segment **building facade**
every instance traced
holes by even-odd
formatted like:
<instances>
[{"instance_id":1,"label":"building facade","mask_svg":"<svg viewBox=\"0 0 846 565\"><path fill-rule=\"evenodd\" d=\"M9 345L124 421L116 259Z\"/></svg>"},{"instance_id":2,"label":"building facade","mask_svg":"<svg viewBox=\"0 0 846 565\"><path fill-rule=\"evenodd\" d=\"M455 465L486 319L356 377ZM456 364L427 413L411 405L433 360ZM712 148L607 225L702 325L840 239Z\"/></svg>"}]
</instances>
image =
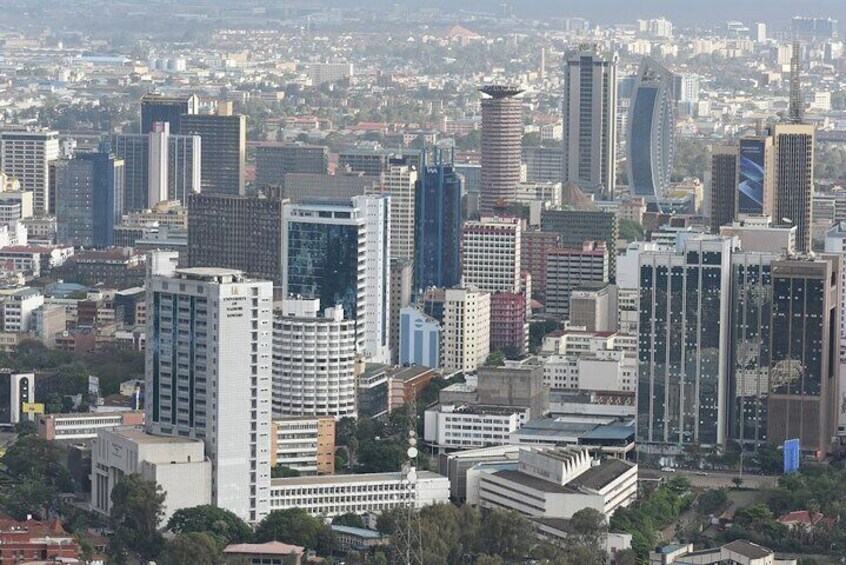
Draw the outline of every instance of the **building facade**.
<instances>
[{"instance_id":1,"label":"building facade","mask_svg":"<svg viewBox=\"0 0 846 565\"><path fill-rule=\"evenodd\" d=\"M245 187L246 126L246 117L242 115L232 115L231 104L218 103L218 114L183 114L180 118L179 134L200 137L202 149L200 162L201 174L201 192L244 195Z\"/></svg>"},{"instance_id":2,"label":"building facade","mask_svg":"<svg viewBox=\"0 0 846 565\"><path fill-rule=\"evenodd\" d=\"M287 418L275 418L271 424L271 467L282 466L296 471L303 475L312 475L333 474L335 470L335 419L331 417L291 417Z\"/></svg>"},{"instance_id":3,"label":"building facade","mask_svg":"<svg viewBox=\"0 0 846 565\"><path fill-rule=\"evenodd\" d=\"M462 268L461 275L463 287L472 286L487 292L497 292L518 293L521 289L521 250L522 222L517 218L483 218L479 221L469 221L464 223L462 230L461 252Z\"/></svg>"},{"instance_id":4,"label":"building facade","mask_svg":"<svg viewBox=\"0 0 846 565\"><path fill-rule=\"evenodd\" d=\"M33 207L35 215L46 216L53 212L52 206L55 202L55 197L50 194L51 181L50 176L50 163L59 158L59 134L55 131L30 129L15 127L4 127L0 132L0 161L4 173L10 178L19 181L21 190L33 192Z\"/></svg>"},{"instance_id":5,"label":"building facade","mask_svg":"<svg viewBox=\"0 0 846 565\"><path fill-rule=\"evenodd\" d=\"M801 253L810 252L812 245L812 200L814 189L814 145L815 129L813 125L797 124L777 124L774 129L775 157L775 182L774 215L777 221L795 225L797 229L797 250Z\"/></svg>"},{"instance_id":6,"label":"building facade","mask_svg":"<svg viewBox=\"0 0 846 565\"><path fill-rule=\"evenodd\" d=\"M502 85L492 85L481 88L481 92L486 95L481 101L482 127L481 156L481 190L480 211L483 216L490 216L515 199L517 187L521 179L521 150L523 130L523 119L522 100L516 97L522 90Z\"/></svg>"},{"instance_id":7,"label":"building facade","mask_svg":"<svg viewBox=\"0 0 846 565\"><path fill-rule=\"evenodd\" d=\"M441 327L437 320L428 316L415 307L406 307L401 310L400 317L400 334L399 361L400 365L418 365L433 368L440 368L440 349Z\"/></svg>"},{"instance_id":8,"label":"building facade","mask_svg":"<svg viewBox=\"0 0 846 565\"><path fill-rule=\"evenodd\" d=\"M610 254L604 242L585 241L579 248L555 248L547 251L545 277L546 281L545 298L546 314L567 320L570 316L571 295L574 290L587 285L601 285L609 282L610 274Z\"/></svg>"},{"instance_id":9,"label":"building facade","mask_svg":"<svg viewBox=\"0 0 846 565\"><path fill-rule=\"evenodd\" d=\"M445 293L441 354L441 368L448 372L457 371L472 372L485 361L490 351L490 293L468 289L447 289Z\"/></svg>"}]
</instances>

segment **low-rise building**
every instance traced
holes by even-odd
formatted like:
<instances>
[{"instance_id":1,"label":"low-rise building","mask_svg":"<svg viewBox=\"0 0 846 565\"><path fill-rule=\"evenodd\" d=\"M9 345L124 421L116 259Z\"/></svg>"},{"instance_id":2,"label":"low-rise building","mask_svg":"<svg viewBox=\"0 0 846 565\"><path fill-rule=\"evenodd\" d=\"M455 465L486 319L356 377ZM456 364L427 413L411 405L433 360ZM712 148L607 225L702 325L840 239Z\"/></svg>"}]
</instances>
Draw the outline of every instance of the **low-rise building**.
<instances>
[{"instance_id":1,"label":"low-rise building","mask_svg":"<svg viewBox=\"0 0 846 565\"><path fill-rule=\"evenodd\" d=\"M441 327L438 321L414 307L405 307L400 310L399 334L399 364L404 365L417 365L434 368L438 368L440 364L440 345Z\"/></svg>"},{"instance_id":2,"label":"low-rise building","mask_svg":"<svg viewBox=\"0 0 846 565\"><path fill-rule=\"evenodd\" d=\"M274 419L271 424L271 467L280 466L298 471L301 475L332 474L335 469L335 421L333 417L291 417Z\"/></svg>"},{"instance_id":3,"label":"low-rise building","mask_svg":"<svg viewBox=\"0 0 846 565\"><path fill-rule=\"evenodd\" d=\"M789 558L777 559L771 549L740 539L718 547L698 551L694 551L693 544L671 544L652 551L649 556L649 565L670 565L675 564L718 565L728 563L734 565L796 565L798 560Z\"/></svg>"},{"instance_id":4,"label":"low-rise building","mask_svg":"<svg viewBox=\"0 0 846 565\"><path fill-rule=\"evenodd\" d=\"M412 491L402 472L332 475L271 479L270 511L299 507L313 516L331 518L348 513L361 514L368 511L381 512L412 502L416 508L449 501L449 482L447 478L428 471L418 471L416 485Z\"/></svg>"},{"instance_id":5,"label":"low-rise building","mask_svg":"<svg viewBox=\"0 0 846 565\"><path fill-rule=\"evenodd\" d=\"M426 386L435 378L435 371L429 367L421 366L411 366L409 367L395 367L387 370L386 374L389 380L389 412L397 409L403 406L413 398L418 397Z\"/></svg>"},{"instance_id":6,"label":"low-rise building","mask_svg":"<svg viewBox=\"0 0 846 565\"><path fill-rule=\"evenodd\" d=\"M618 351L599 350L592 353L577 355L552 355L546 358L543 368L544 374L544 384L554 389L587 390L618 392L635 392L637 382L637 360Z\"/></svg>"},{"instance_id":7,"label":"low-rise building","mask_svg":"<svg viewBox=\"0 0 846 565\"><path fill-rule=\"evenodd\" d=\"M306 549L300 546L291 545L276 541L271 541L266 543L256 544L230 544L222 551L226 556L235 559L243 559L249 565L301 565Z\"/></svg>"},{"instance_id":8,"label":"low-rise building","mask_svg":"<svg viewBox=\"0 0 846 565\"><path fill-rule=\"evenodd\" d=\"M637 464L618 459L594 459L586 449L560 448L522 450L519 455L519 463L511 465L479 465L467 472L467 503L481 507L509 509L531 517L558 518L570 518L577 512L586 508L593 508L609 519L618 508L630 505L637 497Z\"/></svg>"},{"instance_id":9,"label":"low-rise building","mask_svg":"<svg viewBox=\"0 0 846 565\"><path fill-rule=\"evenodd\" d=\"M92 439L97 437L99 430L111 430L123 426L142 426L144 422L144 411L119 411L112 412L66 413L39 415L37 419L38 434L46 440L61 440L72 441Z\"/></svg>"},{"instance_id":10,"label":"low-rise building","mask_svg":"<svg viewBox=\"0 0 846 565\"><path fill-rule=\"evenodd\" d=\"M204 455L204 444L201 440L177 437L151 435L132 428L124 428L112 430L100 430L92 443L92 488L91 507L93 511L105 515L110 513L112 505L111 492L116 485L125 475L138 474L144 479L154 481L161 486L166 495L163 507L164 512L162 523L166 522L177 510L211 503L211 463Z\"/></svg>"},{"instance_id":11,"label":"low-rise building","mask_svg":"<svg viewBox=\"0 0 846 565\"><path fill-rule=\"evenodd\" d=\"M424 441L431 446L443 449L463 449L505 444L509 442L510 435L521 427L530 418L530 409L522 407L479 405L446 405L440 404L425 410L424 421Z\"/></svg>"},{"instance_id":12,"label":"low-rise building","mask_svg":"<svg viewBox=\"0 0 846 565\"><path fill-rule=\"evenodd\" d=\"M80 548L76 535L65 532L58 520L48 522L29 519L25 521L18 521L7 518L0 518L0 563L77 563L80 556Z\"/></svg>"},{"instance_id":13,"label":"low-rise building","mask_svg":"<svg viewBox=\"0 0 846 565\"><path fill-rule=\"evenodd\" d=\"M380 532L369 529L338 525L332 525L331 528L341 551L352 551L367 552L373 548L389 544L390 540L389 536Z\"/></svg>"},{"instance_id":14,"label":"low-rise building","mask_svg":"<svg viewBox=\"0 0 846 565\"><path fill-rule=\"evenodd\" d=\"M32 328L33 312L38 308L44 304L44 296L39 290L32 288L24 288L15 291L3 297L2 306L2 331L7 332L29 332Z\"/></svg>"}]
</instances>

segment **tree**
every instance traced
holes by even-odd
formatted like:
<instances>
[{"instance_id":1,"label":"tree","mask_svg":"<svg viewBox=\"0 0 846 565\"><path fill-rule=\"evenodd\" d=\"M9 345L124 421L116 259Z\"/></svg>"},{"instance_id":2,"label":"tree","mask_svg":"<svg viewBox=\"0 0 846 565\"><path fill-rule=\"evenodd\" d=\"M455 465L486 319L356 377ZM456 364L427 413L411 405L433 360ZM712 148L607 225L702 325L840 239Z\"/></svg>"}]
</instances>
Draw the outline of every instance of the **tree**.
<instances>
[{"instance_id":1,"label":"tree","mask_svg":"<svg viewBox=\"0 0 846 565\"><path fill-rule=\"evenodd\" d=\"M185 508L177 510L170 519L166 528L176 534L199 532L209 532L221 537L227 543L242 543L249 542L252 538L252 530L244 521L231 511L211 505L203 505L191 508Z\"/></svg>"},{"instance_id":2,"label":"tree","mask_svg":"<svg viewBox=\"0 0 846 565\"><path fill-rule=\"evenodd\" d=\"M491 554L501 556L506 560L523 559L529 552L533 536L532 527L526 518L516 512L493 509L483 515L481 529L481 546L490 549Z\"/></svg>"},{"instance_id":3,"label":"tree","mask_svg":"<svg viewBox=\"0 0 846 565\"><path fill-rule=\"evenodd\" d=\"M330 528L320 520L311 516L302 507L272 511L257 527L255 537L259 543L276 540L285 543L303 546L314 550L323 555L330 555L335 545L334 537Z\"/></svg>"},{"instance_id":4,"label":"tree","mask_svg":"<svg viewBox=\"0 0 846 565\"><path fill-rule=\"evenodd\" d=\"M357 514L351 513L347 513L336 517L332 521L332 525L338 525L359 528L366 528L363 519Z\"/></svg>"},{"instance_id":5,"label":"tree","mask_svg":"<svg viewBox=\"0 0 846 565\"><path fill-rule=\"evenodd\" d=\"M28 476L21 481L10 485L3 498L2 503L4 511L16 520L24 520L30 515L46 517L50 506L56 495L55 489L41 481Z\"/></svg>"},{"instance_id":6,"label":"tree","mask_svg":"<svg viewBox=\"0 0 846 565\"><path fill-rule=\"evenodd\" d=\"M297 470L283 465L275 465L271 470L271 478L286 478L299 477L301 473Z\"/></svg>"},{"instance_id":7,"label":"tree","mask_svg":"<svg viewBox=\"0 0 846 565\"><path fill-rule=\"evenodd\" d=\"M180 534L166 544L163 551L159 555L157 561L158 565L182 565L188 563L201 563L207 565L215 565L223 563L221 548L211 534L203 532L189 532Z\"/></svg>"},{"instance_id":8,"label":"tree","mask_svg":"<svg viewBox=\"0 0 846 565\"><path fill-rule=\"evenodd\" d=\"M399 471L405 458L405 451L403 447L400 443L381 440L368 440L363 442L358 449L357 456L357 463L355 469L356 473L365 473L388 472Z\"/></svg>"},{"instance_id":9,"label":"tree","mask_svg":"<svg viewBox=\"0 0 846 565\"><path fill-rule=\"evenodd\" d=\"M732 482L735 486L736 488L740 488L743 483L743 479L740 476L732 478Z\"/></svg>"},{"instance_id":10,"label":"tree","mask_svg":"<svg viewBox=\"0 0 846 565\"><path fill-rule=\"evenodd\" d=\"M636 565L637 561L637 557L635 552L631 549L626 549L616 553L616 565Z\"/></svg>"},{"instance_id":11,"label":"tree","mask_svg":"<svg viewBox=\"0 0 846 565\"><path fill-rule=\"evenodd\" d=\"M146 561L153 559L158 555L162 548L163 539L158 530L158 526L164 515L163 507L165 494L155 482L146 480L135 474L122 478L113 489L111 495L112 502L111 521L115 533L110 541L110 555L116 560L123 562L131 555Z\"/></svg>"},{"instance_id":12,"label":"tree","mask_svg":"<svg viewBox=\"0 0 846 565\"><path fill-rule=\"evenodd\" d=\"M487 366L499 367L504 365L505 358L503 352L499 351L492 351L488 356L484 364Z\"/></svg>"},{"instance_id":13,"label":"tree","mask_svg":"<svg viewBox=\"0 0 846 565\"><path fill-rule=\"evenodd\" d=\"M640 224L634 221L625 219L620 219L618 226L618 234L619 238L629 241L644 240L644 227Z\"/></svg>"},{"instance_id":14,"label":"tree","mask_svg":"<svg viewBox=\"0 0 846 565\"><path fill-rule=\"evenodd\" d=\"M569 534L568 545L583 549L588 561L596 561L600 564L604 559L608 527L604 515L593 508L585 508L573 514L569 524Z\"/></svg>"},{"instance_id":15,"label":"tree","mask_svg":"<svg viewBox=\"0 0 846 565\"><path fill-rule=\"evenodd\" d=\"M727 494L725 489L711 489L702 493L699 498L697 504L699 513L706 516L721 510L726 504L728 499Z\"/></svg>"}]
</instances>

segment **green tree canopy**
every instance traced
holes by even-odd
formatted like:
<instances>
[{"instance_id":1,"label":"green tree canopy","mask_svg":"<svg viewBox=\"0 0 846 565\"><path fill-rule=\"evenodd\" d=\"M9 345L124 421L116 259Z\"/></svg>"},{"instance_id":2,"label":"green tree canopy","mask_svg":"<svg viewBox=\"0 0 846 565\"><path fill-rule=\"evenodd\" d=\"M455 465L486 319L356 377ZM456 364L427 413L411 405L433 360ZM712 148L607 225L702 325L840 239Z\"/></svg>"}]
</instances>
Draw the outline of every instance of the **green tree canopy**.
<instances>
[{"instance_id":1,"label":"green tree canopy","mask_svg":"<svg viewBox=\"0 0 846 565\"><path fill-rule=\"evenodd\" d=\"M167 529L177 534L197 532L207 532L221 537L227 543L242 543L249 542L252 538L252 530L247 524L231 511L211 505L202 505L196 507L177 510L170 519L167 525Z\"/></svg>"},{"instance_id":2,"label":"green tree canopy","mask_svg":"<svg viewBox=\"0 0 846 565\"><path fill-rule=\"evenodd\" d=\"M322 555L330 555L336 545L331 528L320 520L311 516L302 507L273 511L258 525L254 538L260 543L274 540L313 549Z\"/></svg>"},{"instance_id":3,"label":"green tree canopy","mask_svg":"<svg viewBox=\"0 0 846 565\"><path fill-rule=\"evenodd\" d=\"M146 480L138 475L129 475L121 479L113 489L111 495L112 503L111 520L114 533L110 540L109 555L117 562L124 562L131 556L144 560L153 560L162 549L163 539L157 528L164 515L163 506L165 499L165 494L155 482Z\"/></svg>"},{"instance_id":4,"label":"green tree canopy","mask_svg":"<svg viewBox=\"0 0 846 565\"><path fill-rule=\"evenodd\" d=\"M347 513L333 518L332 523L334 525L338 525L359 528L365 528L364 522L361 516L357 514L353 513Z\"/></svg>"},{"instance_id":5,"label":"green tree canopy","mask_svg":"<svg viewBox=\"0 0 846 565\"><path fill-rule=\"evenodd\" d=\"M184 565L190 563L201 563L205 565L217 565L223 563L222 549L213 536L205 532L187 532L178 535L167 543L156 561L158 565Z\"/></svg>"}]
</instances>

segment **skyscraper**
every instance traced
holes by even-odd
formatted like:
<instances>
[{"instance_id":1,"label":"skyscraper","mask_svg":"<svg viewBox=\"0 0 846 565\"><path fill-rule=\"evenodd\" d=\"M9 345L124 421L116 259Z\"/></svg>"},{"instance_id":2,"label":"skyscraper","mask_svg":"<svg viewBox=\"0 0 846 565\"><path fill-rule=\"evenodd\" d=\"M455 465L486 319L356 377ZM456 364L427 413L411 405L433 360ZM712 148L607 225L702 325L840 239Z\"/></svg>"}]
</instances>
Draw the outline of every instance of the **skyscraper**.
<instances>
[{"instance_id":1,"label":"skyscraper","mask_svg":"<svg viewBox=\"0 0 846 565\"><path fill-rule=\"evenodd\" d=\"M765 215L772 216L773 212L774 184L774 151L773 138L767 134L742 137L739 143L739 151L737 211L738 215Z\"/></svg>"},{"instance_id":2,"label":"skyscraper","mask_svg":"<svg viewBox=\"0 0 846 565\"><path fill-rule=\"evenodd\" d=\"M407 158L390 158L385 169L382 173L379 185L367 192L390 195L390 222L391 226L390 257L413 262L415 246L415 188L418 178L418 172L416 166L411 164Z\"/></svg>"},{"instance_id":3,"label":"skyscraper","mask_svg":"<svg viewBox=\"0 0 846 565\"><path fill-rule=\"evenodd\" d=\"M656 201L661 198L670 181L672 169L672 158L674 130L673 74L651 58L644 58L641 64L636 77L628 121L627 152L628 177L631 195L646 197Z\"/></svg>"},{"instance_id":4,"label":"skyscraper","mask_svg":"<svg viewBox=\"0 0 846 565\"><path fill-rule=\"evenodd\" d=\"M739 179L739 147L735 145L714 145L711 152L710 207L710 224L712 233L718 233L721 226L732 223L737 217L737 206Z\"/></svg>"},{"instance_id":5,"label":"skyscraper","mask_svg":"<svg viewBox=\"0 0 846 565\"><path fill-rule=\"evenodd\" d=\"M202 439L213 468L212 503L233 512L244 520L255 524L270 511L270 458L272 311L272 282L247 280L240 271L216 268L187 268L168 273L152 273L147 284L146 429L153 434Z\"/></svg>"},{"instance_id":6,"label":"skyscraper","mask_svg":"<svg viewBox=\"0 0 846 565\"><path fill-rule=\"evenodd\" d=\"M515 97L523 91L519 88L501 85L490 85L480 89L483 94L487 95L481 102L482 125L481 140L481 194L480 211L482 215L491 216L513 200L521 177L521 151L523 128L522 100Z\"/></svg>"},{"instance_id":7,"label":"skyscraper","mask_svg":"<svg viewBox=\"0 0 846 565\"><path fill-rule=\"evenodd\" d=\"M431 286L447 288L455 286L459 283L460 271L460 248L462 217L461 205L463 178L455 172L452 160L446 162L441 151L436 149L433 163L428 163L425 151L422 157L420 171L415 189L415 219L416 245L414 274L417 288L421 289Z\"/></svg>"},{"instance_id":8,"label":"skyscraper","mask_svg":"<svg viewBox=\"0 0 846 565\"><path fill-rule=\"evenodd\" d=\"M152 132L154 123L164 122L169 124L169 129L172 134L181 134L181 116L187 114L197 114L199 107L199 98L194 94L186 95L169 96L156 93L148 93L141 98L141 115L140 134L146 134Z\"/></svg>"},{"instance_id":9,"label":"skyscraper","mask_svg":"<svg viewBox=\"0 0 846 565\"><path fill-rule=\"evenodd\" d=\"M51 185L49 164L59 158L59 134L55 131L30 129L22 127L6 126L0 132L0 164L4 173L11 179L19 180L22 191L33 191L33 209L36 215L47 215L53 212L51 205L55 199L51 197L50 190Z\"/></svg>"},{"instance_id":10,"label":"skyscraper","mask_svg":"<svg viewBox=\"0 0 846 565\"><path fill-rule=\"evenodd\" d=\"M686 240L681 251L654 251L640 253L640 314L638 347L639 367L637 436L639 444L647 451L679 450L686 445L720 446L726 441L726 391L728 358L731 240L711 236L700 236Z\"/></svg>"},{"instance_id":11,"label":"skyscraper","mask_svg":"<svg viewBox=\"0 0 846 565\"><path fill-rule=\"evenodd\" d=\"M498 292L519 293L521 289L521 251L522 221L516 218L483 218L479 221L470 221L463 224L461 249L462 265L461 283L465 288L473 287L486 292Z\"/></svg>"},{"instance_id":12,"label":"skyscraper","mask_svg":"<svg viewBox=\"0 0 846 565\"><path fill-rule=\"evenodd\" d=\"M490 352L490 294L477 289L446 289L443 310L443 325L441 355L441 365L446 372L462 371L472 372L482 365Z\"/></svg>"},{"instance_id":13,"label":"skyscraper","mask_svg":"<svg viewBox=\"0 0 846 565\"><path fill-rule=\"evenodd\" d=\"M124 179L123 162L103 147L99 153L81 153L68 160L59 161L54 169L57 176L55 183L57 195L56 204L57 239L60 243L88 247L106 247L114 244L114 227L120 220L123 209L123 183Z\"/></svg>"},{"instance_id":14,"label":"skyscraper","mask_svg":"<svg viewBox=\"0 0 846 565\"><path fill-rule=\"evenodd\" d=\"M372 195L353 198L350 204L283 204L282 255L282 292L285 297L319 298L322 304L340 304L344 309L344 315L356 320L358 351L363 352L374 362L389 363L389 310L390 266L387 243L390 239L389 214L389 197Z\"/></svg>"},{"instance_id":15,"label":"skyscraper","mask_svg":"<svg viewBox=\"0 0 846 565\"><path fill-rule=\"evenodd\" d=\"M602 194L612 198L616 181L616 157L617 55L613 53L600 53L597 45L582 45L579 50L569 53L566 60L563 106L564 133L563 142L562 183L574 183L586 192Z\"/></svg>"},{"instance_id":16,"label":"skyscraper","mask_svg":"<svg viewBox=\"0 0 846 565\"><path fill-rule=\"evenodd\" d=\"M183 114L180 119L180 133L184 135L196 135L200 137L202 145L201 160L201 191L206 192L213 192L229 194L243 194L245 189L246 121L246 117L242 115L233 115L231 102L218 102L217 114Z\"/></svg>"},{"instance_id":17,"label":"skyscraper","mask_svg":"<svg viewBox=\"0 0 846 565\"><path fill-rule=\"evenodd\" d=\"M328 174L328 150L326 146L311 145L299 143L269 143L260 145L255 148L256 177L255 183L258 188L263 188L269 186L284 186L285 175L291 173Z\"/></svg>"},{"instance_id":18,"label":"skyscraper","mask_svg":"<svg viewBox=\"0 0 846 565\"><path fill-rule=\"evenodd\" d=\"M545 310L548 315L564 320L570 320L570 300L573 290L588 285L598 285L607 283L609 279L609 258L611 253L604 242L585 241L581 246L574 248L554 248L547 252L545 263Z\"/></svg>"},{"instance_id":19,"label":"skyscraper","mask_svg":"<svg viewBox=\"0 0 846 565\"><path fill-rule=\"evenodd\" d=\"M797 227L796 248L801 252L811 251L812 241L812 208L813 190L814 142L815 130L813 125L797 124L776 124L774 130L775 160L775 183L774 214L776 222L792 224Z\"/></svg>"},{"instance_id":20,"label":"skyscraper","mask_svg":"<svg viewBox=\"0 0 846 565\"><path fill-rule=\"evenodd\" d=\"M606 249L615 250L618 233L618 219L616 213L597 210L577 209L564 209L562 210L542 210L541 215L541 228L543 232L552 232L560 235L560 247L575 249L581 249L584 242L588 241L605 242ZM616 282L616 253L609 253L609 282Z\"/></svg>"}]
</instances>

